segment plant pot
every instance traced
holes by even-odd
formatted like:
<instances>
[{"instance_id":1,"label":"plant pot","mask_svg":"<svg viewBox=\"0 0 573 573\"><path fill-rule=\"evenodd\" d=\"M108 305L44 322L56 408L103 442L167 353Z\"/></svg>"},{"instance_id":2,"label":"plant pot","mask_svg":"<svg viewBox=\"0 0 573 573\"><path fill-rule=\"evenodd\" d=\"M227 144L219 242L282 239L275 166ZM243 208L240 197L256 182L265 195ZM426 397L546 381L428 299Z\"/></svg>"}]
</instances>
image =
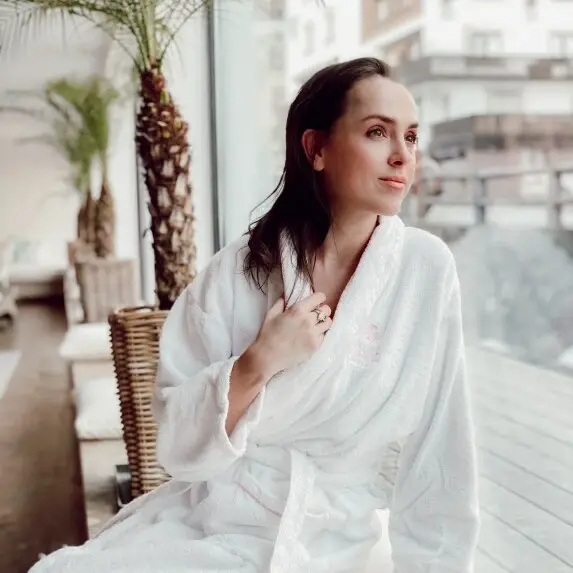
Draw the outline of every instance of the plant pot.
<instances>
[{"instance_id":1,"label":"plant pot","mask_svg":"<svg viewBox=\"0 0 573 573\"><path fill-rule=\"evenodd\" d=\"M160 311L150 306L141 306L121 309L111 314L109 318L113 359L120 401L124 440L131 473L131 491L133 499L146 493L165 482L170 478L156 461L156 425L151 406L154 389L159 353L159 340L162 327L168 311Z\"/></svg>"},{"instance_id":2,"label":"plant pot","mask_svg":"<svg viewBox=\"0 0 573 573\"><path fill-rule=\"evenodd\" d=\"M67 250L68 264L75 267L76 262L88 260L95 258L93 246L79 239L72 241L68 241L67 246Z\"/></svg>"},{"instance_id":3,"label":"plant pot","mask_svg":"<svg viewBox=\"0 0 573 573\"><path fill-rule=\"evenodd\" d=\"M137 272L136 261L131 259L119 259L113 258L107 259L93 258L84 260L78 260L75 265L77 281L80 289L80 298L85 322L103 322L107 321L109 314L118 308L136 305L139 301Z\"/></svg>"}]
</instances>

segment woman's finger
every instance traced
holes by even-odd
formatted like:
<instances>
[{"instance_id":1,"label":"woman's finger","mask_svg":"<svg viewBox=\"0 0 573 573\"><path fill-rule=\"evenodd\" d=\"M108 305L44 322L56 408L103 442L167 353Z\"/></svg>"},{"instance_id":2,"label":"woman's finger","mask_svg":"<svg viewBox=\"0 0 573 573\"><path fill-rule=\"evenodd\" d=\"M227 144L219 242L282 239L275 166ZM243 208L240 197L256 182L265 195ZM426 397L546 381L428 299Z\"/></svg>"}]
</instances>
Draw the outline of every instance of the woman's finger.
<instances>
[{"instance_id":1,"label":"woman's finger","mask_svg":"<svg viewBox=\"0 0 573 573\"><path fill-rule=\"evenodd\" d=\"M303 312L310 312L317 307L323 303L326 299L325 293L317 292L311 295L305 299L301 300L293 306L294 309L299 310Z\"/></svg>"}]
</instances>

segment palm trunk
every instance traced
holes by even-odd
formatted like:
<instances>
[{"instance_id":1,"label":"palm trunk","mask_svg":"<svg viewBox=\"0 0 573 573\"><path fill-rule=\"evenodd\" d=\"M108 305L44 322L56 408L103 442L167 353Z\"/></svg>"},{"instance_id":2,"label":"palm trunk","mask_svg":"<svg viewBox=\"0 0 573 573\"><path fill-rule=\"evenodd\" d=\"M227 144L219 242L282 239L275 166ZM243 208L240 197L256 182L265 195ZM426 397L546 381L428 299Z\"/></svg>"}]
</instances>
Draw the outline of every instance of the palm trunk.
<instances>
[{"instance_id":1,"label":"palm trunk","mask_svg":"<svg viewBox=\"0 0 573 573\"><path fill-rule=\"evenodd\" d=\"M165 86L165 78L157 66L140 74L140 93L141 103L137 118L136 133L136 144L143 165L145 181L149 196L149 207L155 259L155 276L157 296L160 310L169 310L179 295L195 276L196 266L196 249L194 239L194 218L189 177L190 154L187 136L188 128Z\"/></svg>"},{"instance_id":2,"label":"palm trunk","mask_svg":"<svg viewBox=\"0 0 573 573\"><path fill-rule=\"evenodd\" d=\"M96 207L96 203L93 198L92 194L90 190L87 191L85 202L86 232L86 243L93 248L95 244L95 225Z\"/></svg>"},{"instance_id":3,"label":"palm trunk","mask_svg":"<svg viewBox=\"0 0 573 573\"><path fill-rule=\"evenodd\" d=\"M96 256L102 258L113 256L114 252L115 238L115 214L113 198L109 188L109 184L106 176L104 176L100 196L96 204L95 217L95 242L94 246Z\"/></svg>"},{"instance_id":4,"label":"palm trunk","mask_svg":"<svg viewBox=\"0 0 573 573\"><path fill-rule=\"evenodd\" d=\"M89 225L87 209L87 193L83 199L77 215L77 238L80 242L87 243L88 241L88 229Z\"/></svg>"}]
</instances>

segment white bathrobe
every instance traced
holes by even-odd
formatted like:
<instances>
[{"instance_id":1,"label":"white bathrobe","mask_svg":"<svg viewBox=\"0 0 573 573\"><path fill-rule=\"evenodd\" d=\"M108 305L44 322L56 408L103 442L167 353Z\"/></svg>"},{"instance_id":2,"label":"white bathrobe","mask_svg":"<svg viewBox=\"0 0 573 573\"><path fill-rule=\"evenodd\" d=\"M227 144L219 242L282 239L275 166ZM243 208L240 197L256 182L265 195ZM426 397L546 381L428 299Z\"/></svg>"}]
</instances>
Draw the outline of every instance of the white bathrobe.
<instances>
[{"instance_id":1,"label":"white bathrobe","mask_svg":"<svg viewBox=\"0 0 573 573\"><path fill-rule=\"evenodd\" d=\"M158 459L174 479L124 508L97 537L80 548L64 548L41 560L31 571L43 573L361 573L381 532L376 510L390 508L389 526L395 573L470 573L478 528L475 452L466 380L458 282L453 256L442 241L420 230L405 227L398 217L383 218L340 300L332 327L318 351L307 361L274 377L258 396L229 438L225 431L230 373L235 359L254 340L267 310L283 292L292 293L291 303L310 294L309 284L295 278L292 249L284 240L282 269L272 276L265 295L241 273L247 239L243 238L219 252L173 307L163 328L155 403L158 422ZM399 467L393 477L381 472L389 462L391 444L400 445Z\"/></svg>"}]
</instances>

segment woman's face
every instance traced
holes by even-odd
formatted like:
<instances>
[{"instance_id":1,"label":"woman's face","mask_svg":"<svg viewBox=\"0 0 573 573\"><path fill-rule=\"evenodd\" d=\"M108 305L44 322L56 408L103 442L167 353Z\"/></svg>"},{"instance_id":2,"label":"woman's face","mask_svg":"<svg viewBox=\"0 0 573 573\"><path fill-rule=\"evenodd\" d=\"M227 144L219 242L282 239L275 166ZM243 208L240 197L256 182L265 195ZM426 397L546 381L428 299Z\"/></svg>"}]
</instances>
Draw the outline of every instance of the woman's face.
<instances>
[{"instance_id":1,"label":"woman's face","mask_svg":"<svg viewBox=\"0 0 573 573\"><path fill-rule=\"evenodd\" d=\"M380 75L360 81L348 92L345 112L334 125L329 135L321 145L314 145L313 164L315 170L321 172L326 191L334 211L360 211L380 215L393 215L398 212L414 178L417 146L417 109L412 95L401 85Z\"/></svg>"}]
</instances>

